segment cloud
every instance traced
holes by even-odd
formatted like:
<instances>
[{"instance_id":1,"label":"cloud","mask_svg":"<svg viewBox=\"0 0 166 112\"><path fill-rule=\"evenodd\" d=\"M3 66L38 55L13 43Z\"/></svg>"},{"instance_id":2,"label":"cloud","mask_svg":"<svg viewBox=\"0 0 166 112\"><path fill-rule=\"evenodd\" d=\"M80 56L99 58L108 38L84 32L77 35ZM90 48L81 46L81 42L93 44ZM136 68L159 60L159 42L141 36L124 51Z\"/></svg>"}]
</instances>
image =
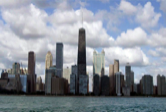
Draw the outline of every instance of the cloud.
<instances>
[{"instance_id":1,"label":"cloud","mask_svg":"<svg viewBox=\"0 0 166 112\"><path fill-rule=\"evenodd\" d=\"M160 13L156 13L154 12L154 8L151 4L151 2L147 2L144 6L145 7L143 7L139 5L138 8L138 13L136 15L136 21L141 24L142 27L147 28L155 27L158 23L159 19L161 16L161 14Z\"/></svg>"},{"instance_id":2,"label":"cloud","mask_svg":"<svg viewBox=\"0 0 166 112\"><path fill-rule=\"evenodd\" d=\"M158 33L153 33L150 35L150 39L148 40L148 44L154 47L165 46L166 46L166 38L160 34Z\"/></svg>"},{"instance_id":3,"label":"cloud","mask_svg":"<svg viewBox=\"0 0 166 112\"><path fill-rule=\"evenodd\" d=\"M149 49L148 54L154 57L158 57L160 55L154 50L150 50Z\"/></svg>"},{"instance_id":4,"label":"cloud","mask_svg":"<svg viewBox=\"0 0 166 112\"><path fill-rule=\"evenodd\" d=\"M131 4L131 3L124 0L121 0L119 7L119 11L120 10L124 13L128 15L134 15L132 14L136 13L137 9L136 7Z\"/></svg>"},{"instance_id":5,"label":"cloud","mask_svg":"<svg viewBox=\"0 0 166 112\"><path fill-rule=\"evenodd\" d=\"M146 33L142 28L138 27L133 30L129 29L128 28L127 32L122 32L120 36L118 36L116 40L116 44L123 47L129 47L142 46L147 44L147 35Z\"/></svg>"},{"instance_id":6,"label":"cloud","mask_svg":"<svg viewBox=\"0 0 166 112\"><path fill-rule=\"evenodd\" d=\"M154 7L152 6L151 2L148 2L143 6L139 4L134 6L135 5L133 5L129 2L125 0L121 0L120 4L118 8L119 10L123 12L123 14L129 16L127 15L132 15L135 19L136 22L140 24L141 24L142 27L148 29L148 28L152 28L156 26L157 26L159 20L162 15L160 14L162 13L157 13L154 11Z\"/></svg>"},{"instance_id":7,"label":"cloud","mask_svg":"<svg viewBox=\"0 0 166 112\"><path fill-rule=\"evenodd\" d=\"M107 67L110 63L111 64L112 61L112 64L114 59L119 59L120 63L121 66L125 66L127 62L128 64L128 62L133 66L145 66L149 65L149 60L148 58L141 49L142 48L137 47L131 48L126 48L124 49L120 47L112 47L104 49L105 51L105 57Z\"/></svg>"},{"instance_id":8,"label":"cloud","mask_svg":"<svg viewBox=\"0 0 166 112\"><path fill-rule=\"evenodd\" d=\"M166 12L166 6L165 8L166 4L166 1L164 0L160 0L160 10L162 10L165 14Z\"/></svg>"},{"instance_id":9,"label":"cloud","mask_svg":"<svg viewBox=\"0 0 166 112\"><path fill-rule=\"evenodd\" d=\"M45 36L48 30L47 27L47 22L46 20L48 16L46 12L42 10L39 9L32 4L28 5L30 6L24 7L13 9L3 9L2 12L2 16L5 22L10 25L11 29L21 38L31 39L30 38L30 37L32 38L41 37Z\"/></svg>"},{"instance_id":10,"label":"cloud","mask_svg":"<svg viewBox=\"0 0 166 112\"><path fill-rule=\"evenodd\" d=\"M28 3L28 0L1 0L0 2L0 6L3 7L8 7L8 8L20 6Z\"/></svg>"}]
</instances>

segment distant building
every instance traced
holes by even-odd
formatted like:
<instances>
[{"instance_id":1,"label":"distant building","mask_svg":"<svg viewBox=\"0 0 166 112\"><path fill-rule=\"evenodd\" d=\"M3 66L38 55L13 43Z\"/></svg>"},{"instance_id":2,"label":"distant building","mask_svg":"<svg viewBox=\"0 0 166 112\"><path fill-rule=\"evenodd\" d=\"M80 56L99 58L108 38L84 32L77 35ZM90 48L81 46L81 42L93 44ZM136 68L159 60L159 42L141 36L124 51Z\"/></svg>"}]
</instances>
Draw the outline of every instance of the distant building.
<instances>
[{"instance_id":1,"label":"distant building","mask_svg":"<svg viewBox=\"0 0 166 112\"><path fill-rule=\"evenodd\" d=\"M75 79L76 77L75 82L75 93L78 94L79 92L79 85L78 74L77 69L78 71L77 65L73 65L71 69L71 71L72 69L71 74L75 74ZM71 82L71 81L70 80L70 82Z\"/></svg>"},{"instance_id":2,"label":"distant building","mask_svg":"<svg viewBox=\"0 0 166 112\"><path fill-rule=\"evenodd\" d=\"M166 95L166 82L164 74L163 76L158 75L157 78L157 89L158 95Z\"/></svg>"},{"instance_id":3,"label":"distant building","mask_svg":"<svg viewBox=\"0 0 166 112\"><path fill-rule=\"evenodd\" d=\"M153 95L153 77L150 75L144 75L141 80L142 92L144 95Z\"/></svg>"},{"instance_id":4,"label":"distant building","mask_svg":"<svg viewBox=\"0 0 166 112\"><path fill-rule=\"evenodd\" d=\"M125 71L126 79L126 83L127 87L131 87L131 75L130 77L131 71L131 67L129 63L127 63L127 65L125 67Z\"/></svg>"},{"instance_id":5,"label":"distant building","mask_svg":"<svg viewBox=\"0 0 166 112\"><path fill-rule=\"evenodd\" d=\"M13 74L20 74L20 64L16 62L14 64L13 62L12 73Z\"/></svg>"},{"instance_id":6,"label":"distant building","mask_svg":"<svg viewBox=\"0 0 166 112\"><path fill-rule=\"evenodd\" d=\"M131 71L130 75L130 79L131 87L130 85L131 91L132 92L134 92L134 73L135 72Z\"/></svg>"},{"instance_id":7,"label":"distant building","mask_svg":"<svg viewBox=\"0 0 166 112\"><path fill-rule=\"evenodd\" d=\"M8 83L8 79L0 79L0 89L6 89L6 87Z\"/></svg>"},{"instance_id":8,"label":"distant building","mask_svg":"<svg viewBox=\"0 0 166 112\"><path fill-rule=\"evenodd\" d=\"M93 92L95 96L101 95L100 94L100 76L98 74L94 74L96 75L93 75Z\"/></svg>"},{"instance_id":9,"label":"distant building","mask_svg":"<svg viewBox=\"0 0 166 112\"><path fill-rule=\"evenodd\" d=\"M116 80L116 92L117 96L121 96L121 77L122 73L121 72L117 72L116 74L115 72Z\"/></svg>"},{"instance_id":10,"label":"distant building","mask_svg":"<svg viewBox=\"0 0 166 112\"><path fill-rule=\"evenodd\" d=\"M7 69L7 73L10 74L12 74L12 69Z\"/></svg>"},{"instance_id":11,"label":"distant building","mask_svg":"<svg viewBox=\"0 0 166 112\"><path fill-rule=\"evenodd\" d=\"M53 73L55 72L54 69L48 69L46 70L45 81L45 94L51 94L51 88L52 90L51 86L52 82L51 83L52 78L55 74Z\"/></svg>"},{"instance_id":12,"label":"distant building","mask_svg":"<svg viewBox=\"0 0 166 112\"><path fill-rule=\"evenodd\" d=\"M63 71L63 78L67 79L69 84L70 84L70 78L71 72L71 68L67 67L68 68L64 68Z\"/></svg>"},{"instance_id":13,"label":"distant building","mask_svg":"<svg viewBox=\"0 0 166 112\"><path fill-rule=\"evenodd\" d=\"M36 87L36 91L43 91L42 83L42 79L41 76L37 78Z\"/></svg>"},{"instance_id":14,"label":"distant building","mask_svg":"<svg viewBox=\"0 0 166 112\"><path fill-rule=\"evenodd\" d=\"M100 77L104 75L105 73L104 74L105 68L105 53L103 49L101 53L97 53L95 50L93 53L93 75L98 74L99 74Z\"/></svg>"},{"instance_id":15,"label":"distant building","mask_svg":"<svg viewBox=\"0 0 166 112\"><path fill-rule=\"evenodd\" d=\"M137 90L137 84L134 84L134 87L133 92L137 93L138 88Z\"/></svg>"},{"instance_id":16,"label":"distant building","mask_svg":"<svg viewBox=\"0 0 166 112\"><path fill-rule=\"evenodd\" d=\"M53 57L51 52L49 50L47 54L46 53L45 65L45 69L49 69L52 65Z\"/></svg>"},{"instance_id":17,"label":"distant building","mask_svg":"<svg viewBox=\"0 0 166 112\"><path fill-rule=\"evenodd\" d=\"M28 55L28 68L29 82L29 88L30 86L29 90L30 88L29 92L31 93L35 93L36 88L36 84L35 71L35 60L36 62L35 53L32 51L30 51Z\"/></svg>"},{"instance_id":18,"label":"distant building","mask_svg":"<svg viewBox=\"0 0 166 112\"><path fill-rule=\"evenodd\" d=\"M121 92L122 94L122 89L125 85L124 76L121 72L120 79L120 84Z\"/></svg>"},{"instance_id":19,"label":"distant building","mask_svg":"<svg viewBox=\"0 0 166 112\"><path fill-rule=\"evenodd\" d=\"M114 69L114 65L109 65L109 71L110 85L110 95L114 95L115 93L115 78Z\"/></svg>"},{"instance_id":20,"label":"distant building","mask_svg":"<svg viewBox=\"0 0 166 112\"><path fill-rule=\"evenodd\" d=\"M157 86L153 86L153 95L157 95Z\"/></svg>"},{"instance_id":21,"label":"distant building","mask_svg":"<svg viewBox=\"0 0 166 112\"><path fill-rule=\"evenodd\" d=\"M114 74L118 72L119 72L119 60L116 60L115 58L114 63Z\"/></svg>"},{"instance_id":22,"label":"distant building","mask_svg":"<svg viewBox=\"0 0 166 112\"><path fill-rule=\"evenodd\" d=\"M70 93L75 94L76 94L76 75L72 73L70 76Z\"/></svg>"},{"instance_id":23,"label":"distant building","mask_svg":"<svg viewBox=\"0 0 166 112\"><path fill-rule=\"evenodd\" d=\"M50 92L54 95L64 95L65 93L65 81L68 81L63 78L56 77L52 77L52 82L51 80L52 85L51 89L52 87L52 92Z\"/></svg>"},{"instance_id":24,"label":"distant building","mask_svg":"<svg viewBox=\"0 0 166 112\"><path fill-rule=\"evenodd\" d=\"M10 74L8 74L8 79L9 79L8 83L6 87L7 90L11 91L12 90L16 90L18 93L22 91L22 87L20 75Z\"/></svg>"},{"instance_id":25,"label":"distant building","mask_svg":"<svg viewBox=\"0 0 166 112\"><path fill-rule=\"evenodd\" d=\"M28 81L27 76L28 75L20 75L20 78L22 87L22 91L25 93L29 92L28 91L28 86L27 79Z\"/></svg>"},{"instance_id":26,"label":"distant building","mask_svg":"<svg viewBox=\"0 0 166 112\"><path fill-rule=\"evenodd\" d=\"M86 75L79 75L79 94L81 94L86 95L88 92L88 76Z\"/></svg>"},{"instance_id":27,"label":"distant building","mask_svg":"<svg viewBox=\"0 0 166 112\"><path fill-rule=\"evenodd\" d=\"M105 75L106 76L102 76L101 79L101 95L108 96L110 91L109 88L110 90L109 84L110 86L109 81L109 77Z\"/></svg>"},{"instance_id":28,"label":"distant building","mask_svg":"<svg viewBox=\"0 0 166 112\"><path fill-rule=\"evenodd\" d=\"M124 96L130 96L130 87L125 86L122 88L122 92Z\"/></svg>"},{"instance_id":29,"label":"distant building","mask_svg":"<svg viewBox=\"0 0 166 112\"><path fill-rule=\"evenodd\" d=\"M160 75L157 75L157 91L158 95L162 95L162 90L161 92L162 88L161 77Z\"/></svg>"},{"instance_id":30,"label":"distant building","mask_svg":"<svg viewBox=\"0 0 166 112\"><path fill-rule=\"evenodd\" d=\"M63 43L57 43L56 46L56 75L61 78L63 77Z\"/></svg>"}]
</instances>

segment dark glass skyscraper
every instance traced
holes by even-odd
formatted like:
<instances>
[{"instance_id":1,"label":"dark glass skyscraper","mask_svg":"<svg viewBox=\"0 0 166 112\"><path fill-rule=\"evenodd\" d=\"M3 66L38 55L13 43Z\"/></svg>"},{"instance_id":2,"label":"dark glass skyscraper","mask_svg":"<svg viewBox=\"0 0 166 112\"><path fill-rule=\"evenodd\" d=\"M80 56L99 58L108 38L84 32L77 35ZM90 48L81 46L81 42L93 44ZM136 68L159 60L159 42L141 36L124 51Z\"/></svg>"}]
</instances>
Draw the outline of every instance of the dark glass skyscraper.
<instances>
[{"instance_id":1,"label":"dark glass skyscraper","mask_svg":"<svg viewBox=\"0 0 166 112\"><path fill-rule=\"evenodd\" d=\"M79 30L79 34L78 47L78 60L77 58L78 72L77 70L78 74L78 79L77 79L79 83L79 76L82 75L86 75L86 38L85 29L84 28L80 28ZM78 88L77 88L78 90L80 89Z\"/></svg>"},{"instance_id":2,"label":"dark glass skyscraper","mask_svg":"<svg viewBox=\"0 0 166 112\"><path fill-rule=\"evenodd\" d=\"M36 89L35 86L36 88L36 84L35 71L35 53L32 51L30 51L28 55L28 68L29 82L29 91L30 93L34 93Z\"/></svg>"},{"instance_id":3,"label":"dark glass skyscraper","mask_svg":"<svg viewBox=\"0 0 166 112\"><path fill-rule=\"evenodd\" d=\"M63 43L57 43L56 46L56 75L61 78L63 77Z\"/></svg>"}]
</instances>

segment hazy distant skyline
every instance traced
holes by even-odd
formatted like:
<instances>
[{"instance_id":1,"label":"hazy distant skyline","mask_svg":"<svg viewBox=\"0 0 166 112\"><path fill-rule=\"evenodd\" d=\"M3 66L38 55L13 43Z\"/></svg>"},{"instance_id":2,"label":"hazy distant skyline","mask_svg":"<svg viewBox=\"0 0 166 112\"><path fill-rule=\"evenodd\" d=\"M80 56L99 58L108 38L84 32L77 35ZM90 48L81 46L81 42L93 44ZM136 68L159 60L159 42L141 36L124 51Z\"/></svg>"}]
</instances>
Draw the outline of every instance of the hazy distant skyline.
<instances>
[{"instance_id":1,"label":"hazy distant skyline","mask_svg":"<svg viewBox=\"0 0 166 112\"><path fill-rule=\"evenodd\" d=\"M156 84L156 77L158 73L166 75L166 9L166 0L152 0L148 1L144 0L23 0L5 0L0 2L0 40L0 68L12 68L12 63L17 62L22 63L24 67L27 67L28 61L28 51L34 51L36 55L36 72L38 76L41 76L44 83L45 67L45 58L48 51L50 51L53 55L53 65L55 64L56 42L62 42L64 45L64 67L70 66L77 63L78 30L82 27L82 11L83 13L83 26L86 31L86 38L87 48L86 52L87 56L87 72L92 73L93 51L94 49L100 52L103 48L105 52L105 72L108 76L109 69L108 68L109 64L113 64L114 59L119 59L120 65L120 70L124 73L126 62L130 63L135 74L135 82L138 82L144 73L154 75L154 84Z\"/></svg>"}]
</instances>

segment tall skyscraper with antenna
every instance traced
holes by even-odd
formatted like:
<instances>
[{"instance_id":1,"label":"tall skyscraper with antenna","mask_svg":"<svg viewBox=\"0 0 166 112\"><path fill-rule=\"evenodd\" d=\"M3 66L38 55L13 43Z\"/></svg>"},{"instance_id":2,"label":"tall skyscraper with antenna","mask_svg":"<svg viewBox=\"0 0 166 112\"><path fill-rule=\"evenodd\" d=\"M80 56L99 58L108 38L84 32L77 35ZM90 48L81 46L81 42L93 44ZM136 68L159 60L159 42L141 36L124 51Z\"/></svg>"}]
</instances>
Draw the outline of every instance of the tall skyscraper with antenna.
<instances>
[{"instance_id":1,"label":"tall skyscraper with antenna","mask_svg":"<svg viewBox=\"0 0 166 112\"><path fill-rule=\"evenodd\" d=\"M78 78L77 76L78 79L77 79L79 83L79 85L77 89L79 90L79 94L81 92L83 94L87 92L86 90L85 92L86 87L85 89L87 80L86 69L86 33L84 28L80 28L79 31L78 47L78 57L77 61L78 71L77 70L78 74ZM83 18L82 21L83 23ZM85 83L85 87L84 85Z\"/></svg>"}]
</instances>

